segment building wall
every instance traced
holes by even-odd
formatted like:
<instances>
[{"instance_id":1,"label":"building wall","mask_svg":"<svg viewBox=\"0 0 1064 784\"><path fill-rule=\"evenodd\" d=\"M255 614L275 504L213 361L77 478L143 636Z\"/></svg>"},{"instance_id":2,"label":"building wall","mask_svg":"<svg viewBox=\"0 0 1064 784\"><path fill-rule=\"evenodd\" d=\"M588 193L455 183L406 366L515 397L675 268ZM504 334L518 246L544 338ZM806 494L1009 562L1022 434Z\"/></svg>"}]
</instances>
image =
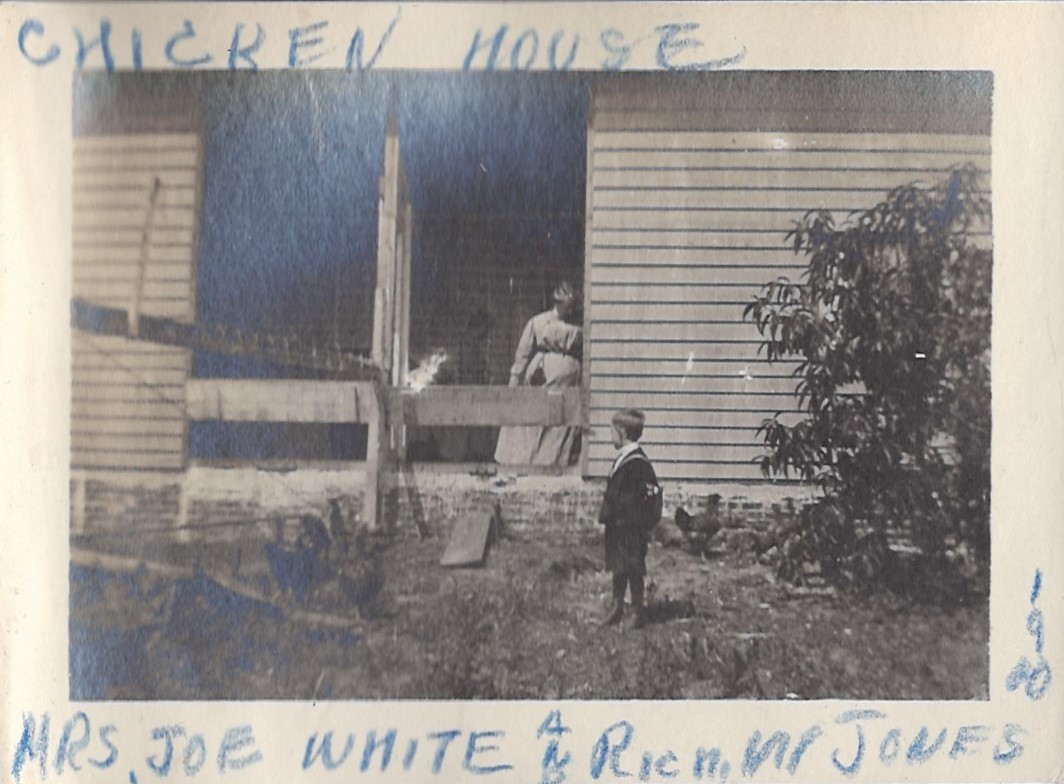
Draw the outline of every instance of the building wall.
<instances>
[{"instance_id":1,"label":"building wall","mask_svg":"<svg viewBox=\"0 0 1064 784\"><path fill-rule=\"evenodd\" d=\"M797 419L792 362L767 363L758 351L761 339L754 325L742 319L743 309L764 283L781 276L798 281L805 265L787 241L787 232L810 210L829 210L840 224L850 212L875 206L894 187L916 181L935 183L954 165L972 162L990 177L990 92L988 75L909 74L721 73L691 81L643 79L596 80L588 145L588 201L587 284L589 288L590 438L588 474L604 477L613 459L608 423L613 411L628 405L643 409L649 418L643 441L663 478L722 481L761 479L754 459L764 451L755 433L761 422L779 412Z\"/></svg>"},{"instance_id":2,"label":"building wall","mask_svg":"<svg viewBox=\"0 0 1064 784\"><path fill-rule=\"evenodd\" d=\"M74 138L72 297L94 304L191 323L195 316L195 277L202 167L201 138L196 132L129 132L105 131ZM74 469L181 469L186 461L187 424L184 411L185 383L191 368L191 351L115 337L76 332L72 333L72 387L71 464Z\"/></svg>"}]
</instances>

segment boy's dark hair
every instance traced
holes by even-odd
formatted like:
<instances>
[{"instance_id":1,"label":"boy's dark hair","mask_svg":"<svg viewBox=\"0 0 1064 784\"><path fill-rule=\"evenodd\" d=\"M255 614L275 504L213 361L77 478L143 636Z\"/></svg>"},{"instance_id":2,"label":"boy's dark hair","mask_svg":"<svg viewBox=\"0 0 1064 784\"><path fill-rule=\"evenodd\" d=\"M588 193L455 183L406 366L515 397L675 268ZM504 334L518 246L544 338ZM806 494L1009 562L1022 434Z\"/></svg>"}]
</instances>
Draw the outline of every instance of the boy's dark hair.
<instances>
[{"instance_id":1,"label":"boy's dark hair","mask_svg":"<svg viewBox=\"0 0 1064 784\"><path fill-rule=\"evenodd\" d=\"M642 436L645 420L645 415L641 411L631 408L619 410L612 418L611 423L627 438L632 441L638 441Z\"/></svg>"}]
</instances>

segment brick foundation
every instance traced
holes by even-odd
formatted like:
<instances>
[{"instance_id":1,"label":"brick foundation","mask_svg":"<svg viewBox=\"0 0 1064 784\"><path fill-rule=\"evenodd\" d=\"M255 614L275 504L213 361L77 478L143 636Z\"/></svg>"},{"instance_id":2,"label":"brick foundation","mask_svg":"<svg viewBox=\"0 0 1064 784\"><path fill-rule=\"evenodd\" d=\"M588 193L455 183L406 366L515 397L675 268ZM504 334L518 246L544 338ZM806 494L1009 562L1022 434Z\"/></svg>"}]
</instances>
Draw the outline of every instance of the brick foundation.
<instances>
[{"instance_id":1,"label":"brick foundation","mask_svg":"<svg viewBox=\"0 0 1064 784\"><path fill-rule=\"evenodd\" d=\"M334 467L306 467L285 471L250 467L220 468L193 466L183 473L80 473L71 477L72 533L173 528L181 537L202 536L224 539L270 534L277 519L326 514L329 498L340 498L345 515L351 519L362 514L364 475L359 464L338 464ZM384 525L404 536L427 535L445 537L456 518L499 506L505 536L529 540L547 537L554 542L577 542L602 535L596 518L604 487L604 480L586 480L572 475L490 476L434 471L404 471L386 478L383 501ZM745 550L754 535L790 515L809 497L809 490L793 485L766 484L724 485L701 483L665 483L665 516L670 519L678 505L692 512L704 510L709 496L716 493L723 545Z\"/></svg>"},{"instance_id":2,"label":"brick foundation","mask_svg":"<svg viewBox=\"0 0 1064 784\"><path fill-rule=\"evenodd\" d=\"M308 514L321 516L327 513L329 498L340 498L345 514L353 518L362 512L363 470L354 464L338 464L328 468L302 468L291 470L266 470L253 467L221 468L194 466L183 472L162 473L76 472L70 479L71 529L73 534L107 532L143 532L173 529L177 538L203 537L220 540L230 540L249 536L272 535L277 520Z\"/></svg>"},{"instance_id":3,"label":"brick foundation","mask_svg":"<svg viewBox=\"0 0 1064 784\"><path fill-rule=\"evenodd\" d=\"M552 541L570 542L602 536L597 516L605 484L605 480L585 480L577 476L477 476L468 474L420 473L405 472L393 476L385 501L387 520L401 532L414 534L419 530L444 537L456 516L499 505L505 535L521 539L534 539L549 535ZM798 486L763 483L744 485L722 485L702 483L665 483L665 517L670 519L679 505L691 512L705 510L710 494L720 494L719 510L724 529L721 535L729 546L766 529L781 518L792 515L808 498L808 491Z\"/></svg>"}]
</instances>

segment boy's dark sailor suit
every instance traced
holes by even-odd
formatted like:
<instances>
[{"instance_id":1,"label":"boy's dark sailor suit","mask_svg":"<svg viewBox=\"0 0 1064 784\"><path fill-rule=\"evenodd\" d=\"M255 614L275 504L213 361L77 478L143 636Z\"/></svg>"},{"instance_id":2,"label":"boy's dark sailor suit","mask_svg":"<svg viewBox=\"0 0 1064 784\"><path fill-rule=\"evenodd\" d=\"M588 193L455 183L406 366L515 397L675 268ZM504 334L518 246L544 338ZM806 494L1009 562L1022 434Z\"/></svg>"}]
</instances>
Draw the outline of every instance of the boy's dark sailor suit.
<instances>
[{"instance_id":1,"label":"boy's dark sailor suit","mask_svg":"<svg viewBox=\"0 0 1064 784\"><path fill-rule=\"evenodd\" d=\"M605 526L605 568L616 575L643 576L646 571L645 560L649 535L645 515L647 486L657 484L656 475L647 457L641 448L637 447L633 450L620 454L611 470L599 516L599 522Z\"/></svg>"}]
</instances>

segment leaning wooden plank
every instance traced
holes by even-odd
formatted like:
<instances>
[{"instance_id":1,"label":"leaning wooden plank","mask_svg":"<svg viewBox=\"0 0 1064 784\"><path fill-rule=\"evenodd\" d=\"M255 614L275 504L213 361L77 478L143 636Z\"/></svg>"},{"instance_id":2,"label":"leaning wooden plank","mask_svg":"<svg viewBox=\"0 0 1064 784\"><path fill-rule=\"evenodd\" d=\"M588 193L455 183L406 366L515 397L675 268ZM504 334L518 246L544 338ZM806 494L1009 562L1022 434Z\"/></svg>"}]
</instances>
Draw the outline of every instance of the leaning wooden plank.
<instances>
[{"instance_id":1,"label":"leaning wooden plank","mask_svg":"<svg viewBox=\"0 0 1064 784\"><path fill-rule=\"evenodd\" d=\"M143 572L153 576L171 579L190 579L194 574L194 567L154 562L127 556L122 556L88 550L72 546L70 552L71 564L85 569L96 569L124 574Z\"/></svg>"},{"instance_id":2,"label":"leaning wooden plank","mask_svg":"<svg viewBox=\"0 0 1064 784\"><path fill-rule=\"evenodd\" d=\"M282 606L266 595L255 590L247 584L214 573L204 573L204 577L224 589L248 599L272 606L282 611L288 619L308 625L323 627L334 630L356 631L362 622L360 618L308 610L302 608Z\"/></svg>"},{"instance_id":3,"label":"leaning wooden plank","mask_svg":"<svg viewBox=\"0 0 1064 784\"><path fill-rule=\"evenodd\" d=\"M99 552L77 547L71 547L71 564L82 568L100 570L123 574L143 573L156 577L175 580L190 580L198 574L193 566L182 566ZM238 581L215 574L201 573L204 578L226 590L251 600L272 606L283 612L287 618L306 624L337 630L354 631L360 624L360 619L298 608L281 606L269 597Z\"/></svg>"},{"instance_id":4,"label":"leaning wooden plank","mask_svg":"<svg viewBox=\"0 0 1064 784\"><path fill-rule=\"evenodd\" d=\"M452 527L448 543L440 561L441 566L454 567L482 566L486 556L496 519L496 513L491 507L485 506L465 515L459 516Z\"/></svg>"}]
</instances>

